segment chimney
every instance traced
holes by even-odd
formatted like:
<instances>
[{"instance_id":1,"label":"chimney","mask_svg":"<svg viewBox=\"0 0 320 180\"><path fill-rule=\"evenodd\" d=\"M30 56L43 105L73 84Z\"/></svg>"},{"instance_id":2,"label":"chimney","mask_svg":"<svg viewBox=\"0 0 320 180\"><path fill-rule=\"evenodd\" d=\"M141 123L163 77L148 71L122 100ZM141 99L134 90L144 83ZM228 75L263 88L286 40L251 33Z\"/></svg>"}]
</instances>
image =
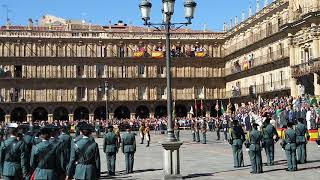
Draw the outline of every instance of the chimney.
<instances>
[{"instance_id":1,"label":"chimney","mask_svg":"<svg viewBox=\"0 0 320 180\"><path fill-rule=\"evenodd\" d=\"M242 12L242 17L241 21L244 22L245 20L245 13L243 9Z\"/></svg>"},{"instance_id":2,"label":"chimney","mask_svg":"<svg viewBox=\"0 0 320 180\"><path fill-rule=\"evenodd\" d=\"M256 0L256 12L257 14L260 10L260 4L259 0Z\"/></svg>"}]
</instances>

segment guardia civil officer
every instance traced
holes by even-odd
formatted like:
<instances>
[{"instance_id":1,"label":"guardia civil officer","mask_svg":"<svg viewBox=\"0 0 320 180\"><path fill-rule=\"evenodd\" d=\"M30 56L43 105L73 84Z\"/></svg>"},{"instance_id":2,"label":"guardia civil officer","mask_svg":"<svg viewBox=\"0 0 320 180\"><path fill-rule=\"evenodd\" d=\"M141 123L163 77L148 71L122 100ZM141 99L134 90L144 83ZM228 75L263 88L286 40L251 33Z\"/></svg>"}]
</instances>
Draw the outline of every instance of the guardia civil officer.
<instances>
[{"instance_id":1,"label":"guardia civil officer","mask_svg":"<svg viewBox=\"0 0 320 180\"><path fill-rule=\"evenodd\" d=\"M101 169L99 149L98 144L90 138L92 132L94 132L94 127L86 123L84 123L79 126L78 124L78 127L82 134L82 138L80 139L71 146L71 150L70 159L67 169L67 175L66 179L71 179L71 177L74 177L74 179L85 180L92 180L99 179L100 175L100 169Z\"/></svg>"},{"instance_id":2,"label":"guardia civil officer","mask_svg":"<svg viewBox=\"0 0 320 180\"><path fill-rule=\"evenodd\" d=\"M196 119L195 126L195 130L196 142L198 142L199 144L200 140L200 131L201 127L199 126L201 126L199 121L197 120Z\"/></svg>"},{"instance_id":3,"label":"guardia civil officer","mask_svg":"<svg viewBox=\"0 0 320 180\"><path fill-rule=\"evenodd\" d=\"M295 131L293 128L293 124L292 122L288 122L287 127L288 125L288 128L285 132L285 134L284 145L283 145L286 152L288 168L287 171L297 171L296 153L296 140L297 136Z\"/></svg>"},{"instance_id":4,"label":"guardia civil officer","mask_svg":"<svg viewBox=\"0 0 320 180\"><path fill-rule=\"evenodd\" d=\"M207 134L207 123L205 119L204 119L202 123L201 124L201 131L203 139L202 137L202 143L205 144L207 143L206 132Z\"/></svg>"},{"instance_id":5,"label":"guardia civil officer","mask_svg":"<svg viewBox=\"0 0 320 180\"><path fill-rule=\"evenodd\" d=\"M306 162L307 153L306 150L306 145L310 137L306 126L303 124L304 120L303 118L298 118L298 123L295 128L295 131L297 136L296 140L297 150L297 163L301 163L302 164Z\"/></svg>"},{"instance_id":6,"label":"guardia civil officer","mask_svg":"<svg viewBox=\"0 0 320 180\"><path fill-rule=\"evenodd\" d=\"M229 129L229 143L231 144L233 152L234 163L234 167L237 168L243 166L244 162L243 161L243 151L242 149L243 143L245 139L245 135L241 126L239 125L237 120L233 120L232 124L233 124L232 128Z\"/></svg>"},{"instance_id":7,"label":"guardia civil officer","mask_svg":"<svg viewBox=\"0 0 320 180\"><path fill-rule=\"evenodd\" d=\"M253 123L252 126L253 127L252 131L249 132L248 137L248 141L250 145L249 148L249 153L251 164L252 169L251 173L256 174L262 173L263 171L262 164L261 149L262 151L261 145L263 137L262 132L258 131L258 129L257 129L259 125L257 123Z\"/></svg>"},{"instance_id":8,"label":"guardia civil officer","mask_svg":"<svg viewBox=\"0 0 320 180\"><path fill-rule=\"evenodd\" d=\"M122 152L123 152L125 156L126 174L133 173L134 157L134 155L136 151L136 145L135 134L131 132L130 126L126 126L126 134L125 132L122 136Z\"/></svg>"},{"instance_id":9,"label":"guardia civil officer","mask_svg":"<svg viewBox=\"0 0 320 180\"><path fill-rule=\"evenodd\" d=\"M60 136L59 134L58 139L61 143L61 152L63 163L63 174L67 173L66 172L67 166L69 162L70 158L71 148L72 137L68 134L68 126L61 126L60 129Z\"/></svg>"},{"instance_id":10,"label":"guardia civil officer","mask_svg":"<svg viewBox=\"0 0 320 180\"><path fill-rule=\"evenodd\" d=\"M22 141L17 140L18 126L16 123L9 123L7 129L8 127L9 137L3 142L2 143L0 149L0 172L3 179L8 180L21 180L28 175L27 163L28 163L26 158L26 150L25 143Z\"/></svg>"},{"instance_id":11,"label":"guardia civil officer","mask_svg":"<svg viewBox=\"0 0 320 180\"><path fill-rule=\"evenodd\" d=\"M263 147L265 150L266 155L267 159L267 165L270 166L274 165L274 145L275 143L279 138L276 128L271 124L270 123L270 119L271 118L267 117L262 128L263 138Z\"/></svg>"},{"instance_id":12,"label":"guardia civil officer","mask_svg":"<svg viewBox=\"0 0 320 180\"><path fill-rule=\"evenodd\" d=\"M103 146L103 150L106 154L107 164L108 174L111 176L115 175L116 156L117 153L119 148L118 145L119 145L117 135L114 133L112 124L111 126L108 126L108 130L106 134L104 136Z\"/></svg>"}]
</instances>

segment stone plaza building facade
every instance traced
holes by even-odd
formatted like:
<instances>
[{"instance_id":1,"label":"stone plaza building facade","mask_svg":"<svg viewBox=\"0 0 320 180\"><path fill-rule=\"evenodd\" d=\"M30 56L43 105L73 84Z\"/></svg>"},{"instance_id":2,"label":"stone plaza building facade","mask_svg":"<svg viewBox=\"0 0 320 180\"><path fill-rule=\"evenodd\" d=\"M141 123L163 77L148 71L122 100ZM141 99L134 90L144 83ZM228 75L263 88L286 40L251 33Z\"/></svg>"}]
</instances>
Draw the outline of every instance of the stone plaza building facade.
<instances>
[{"instance_id":1,"label":"stone plaza building facade","mask_svg":"<svg viewBox=\"0 0 320 180\"><path fill-rule=\"evenodd\" d=\"M55 23L33 26L32 21L27 27L7 25L0 28L0 121L58 120L105 119L107 104L109 118L149 118L166 116L166 88L164 48L165 38L163 32L156 31L151 28L128 26L121 22L115 25L100 26L67 21L61 24ZM172 57L173 93L176 116L187 117L192 106L197 115L216 116L215 107L217 100L225 105L230 99L234 102L249 100L255 96L270 97L288 95L296 96L303 94L320 95L320 63L319 59L320 47L320 0L276 0L240 23L236 21L229 27L225 26L224 32L197 31L182 29L171 34L172 42L171 53Z\"/></svg>"}]
</instances>

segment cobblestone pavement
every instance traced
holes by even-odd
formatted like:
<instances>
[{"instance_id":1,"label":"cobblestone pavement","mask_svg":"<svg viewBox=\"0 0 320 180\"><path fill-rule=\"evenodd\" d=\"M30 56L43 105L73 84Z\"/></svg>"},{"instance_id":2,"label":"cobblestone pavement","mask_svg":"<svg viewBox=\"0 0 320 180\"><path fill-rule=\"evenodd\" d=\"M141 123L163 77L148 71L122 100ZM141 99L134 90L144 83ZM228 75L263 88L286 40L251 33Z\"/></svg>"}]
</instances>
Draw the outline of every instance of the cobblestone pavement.
<instances>
[{"instance_id":1,"label":"cobblestone pavement","mask_svg":"<svg viewBox=\"0 0 320 180\"><path fill-rule=\"evenodd\" d=\"M184 143L180 149L181 157L181 173L184 179L198 179L204 180L208 179L221 180L225 179L240 180L262 179L269 180L294 180L298 179L309 180L320 180L320 150L314 142L310 142L307 146L308 158L308 164L298 165L299 172L289 172L285 171L286 165L286 159L285 154L277 142L275 156L276 165L271 167L264 166L264 174L254 175L250 174L251 168L248 153L244 150L245 167L238 169L233 169L233 161L231 147L226 141L216 141L216 132L208 132L207 136L208 144L200 144L191 142L191 136L190 131L183 131L180 133L181 139ZM133 179L152 180L162 179L163 172L162 167L163 150L160 142L166 137L163 135L155 135L152 131L151 138L152 142L150 147L145 147L145 144L139 144L140 140L138 136L136 136L137 144L137 151L135 155L134 169L134 173L128 175L124 173L125 167L124 156L121 151L117 154L116 171L116 176L112 177L109 177L106 172L106 159L105 155L102 151L102 138L96 139L100 147L102 170L102 179L118 179L129 180ZM263 162L266 162L265 152L263 150Z\"/></svg>"}]
</instances>

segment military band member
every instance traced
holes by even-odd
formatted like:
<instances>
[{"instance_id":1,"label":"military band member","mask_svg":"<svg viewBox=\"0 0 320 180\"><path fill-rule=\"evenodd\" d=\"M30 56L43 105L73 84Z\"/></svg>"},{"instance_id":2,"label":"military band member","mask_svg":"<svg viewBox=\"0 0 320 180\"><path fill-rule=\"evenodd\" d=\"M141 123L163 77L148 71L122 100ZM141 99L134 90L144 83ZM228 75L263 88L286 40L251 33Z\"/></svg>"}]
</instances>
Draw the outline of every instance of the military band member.
<instances>
[{"instance_id":1,"label":"military band member","mask_svg":"<svg viewBox=\"0 0 320 180\"><path fill-rule=\"evenodd\" d=\"M267 117L262 128L263 138L263 147L265 150L265 151L267 158L267 165L269 166L274 165L274 145L277 140L279 137L276 128L271 124L270 123L270 119L271 118Z\"/></svg>"},{"instance_id":2,"label":"military band member","mask_svg":"<svg viewBox=\"0 0 320 180\"><path fill-rule=\"evenodd\" d=\"M263 137L262 133L259 130L258 132L258 127L259 125L255 123L252 124L253 129L248 135L248 141L250 145L249 148L249 153L251 164L252 169L251 173L256 174L262 173L263 171L262 164L261 149L262 151L261 145Z\"/></svg>"},{"instance_id":3,"label":"military band member","mask_svg":"<svg viewBox=\"0 0 320 180\"><path fill-rule=\"evenodd\" d=\"M176 141L180 141L180 126L178 122L176 122L174 128L174 130L175 138L178 140Z\"/></svg>"},{"instance_id":4,"label":"military band member","mask_svg":"<svg viewBox=\"0 0 320 180\"><path fill-rule=\"evenodd\" d=\"M59 175L59 171L58 170L62 168L62 163L60 158L60 154L57 151L57 147L50 143L49 139L50 141L52 131L51 127L45 126L40 131L40 133L42 137L42 141L38 144L33 146L31 156L30 162L30 166L34 169L33 175L35 180L45 179L50 180L56 180Z\"/></svg>"},{"instance_id":5,"label":"military band member","mask_svg":"<svg viewBox=\"0 0 320 180\"><path fill-rule=\"evenodd\" d=\"M306 126L303 124L304 120L303 118L299 118L298 120L298 124L296 125L295 130L297 136L296 140L297 148L297 163L301 163L302 164L306 162L307 153L306 150L306 145L310 137Z\"/></svg>"},{"instance_id":6,"label":"military band member","mask_svg":"<svg viewBox=\"0 0 320 180\"><path fill-rule=\"evenodd\" d=\"M136 145L135 134L131 132L130 126L127 126L126 129L126 134L125 132L122 136L122 152L123 152L125 156L126 174L133 173L134 157L134 155L136 151Z\"/></svg>"},{"instance_id":7,"label":"military band member","mask_svg":"<svg viewBox=\"0 0 320 180\"><path fill-rule=\"evenodd\" d=\"M99 149L98 144L90 138L91 134L94 130L94 127L86 123L85 123L78 127L82 134L82 138L73 144L71 148L70 160L67 169L67 175L66 179L73 177L76 179L82 180L93 179L99 179L100 175L100 169L101 169Z\"/></svg>"},{"instance_id":8,"label":"military band member","mask_svg":"<svg viewBox=\"0 0 320 180\"><path fill-rule=\"evenodd\" d=\"M116 134L114 133L112 124L109 127L108 125L108 130L107 132L104 136L103 146L103 150L106 154L107 164L108 174L111 176L115 175L116 156L117 153L119 148L118 138Z\"/></svg>"},{"instance_id":9,"label":"military band member","mask_svg":"<svg viewBox=\"0 0 320 180\"><path fill-rule=\"evenodd\" d=\"M202 140L202 144L206 144L207 140L206 136L207 130L207 123L205 119L204 119L202 123L201 124L201 131L203 139Z\"/></svg>"},{"instance_id":10,"label":"military band member","mask_svg":"<svg viewBox=\"0 0 320 180\"><path fill-rule=\"evenodd\" d=\"M18 126L16 123L9 123L8 126L9 137L3 142L2 143L0 149L0 172L3 179L8 180L21 180L28 175L27 163L26 154L25 154L27 150L26 151L25 143L22 141L18 141L17 137L18 129L17 130Z\"/></svg>"},{"instance_id":11,"label":"military band member","mask_svg":"<svg viewBox=\"0 0 320 180\"><path fill-rule=\"evenodd\" d=\"M234 167L237 168L243 166L243 155L242 146L245 139L245 135L241 126L239 125L237 120L233 120L232 125L233 123L233 127L229 129L229 142L232 146L234 162Z\"/></svg>"},{"instance_id":12,"label":"military band member","mask_svg":"<svg viewBox=\"0 0 320 180\"><path fill-rule=\"evenodd\" d=\"M144 135L145 133L147 143L146 147L149 147L151 138L150 135L150 126L148 123L145 128Z\"/></svg>"},{"instance_id":13,"label":"military band member","mask_svg":"<svg viewBox=\"0 0 320 180\"><path fill-rule=\"evenodd\" d=\"M144 139L145 133L144 135L145 129L145 123L143 122L141 122L139 130L139 133L141 140L140 144L143 144L144 143Z\"/></svg>"},{"instance_id":14,"label":"military band member","mask_svg":"<svg viewBox=\"0 0 320 180\"><path fill-rule=\"evenodd\" d=\"M217 141L221 140L220 139L220 132L222 128L222 121L218 116L215 121L215 125L217 129L216 134L217 132Z\"/></svg>"}]
</instances>

